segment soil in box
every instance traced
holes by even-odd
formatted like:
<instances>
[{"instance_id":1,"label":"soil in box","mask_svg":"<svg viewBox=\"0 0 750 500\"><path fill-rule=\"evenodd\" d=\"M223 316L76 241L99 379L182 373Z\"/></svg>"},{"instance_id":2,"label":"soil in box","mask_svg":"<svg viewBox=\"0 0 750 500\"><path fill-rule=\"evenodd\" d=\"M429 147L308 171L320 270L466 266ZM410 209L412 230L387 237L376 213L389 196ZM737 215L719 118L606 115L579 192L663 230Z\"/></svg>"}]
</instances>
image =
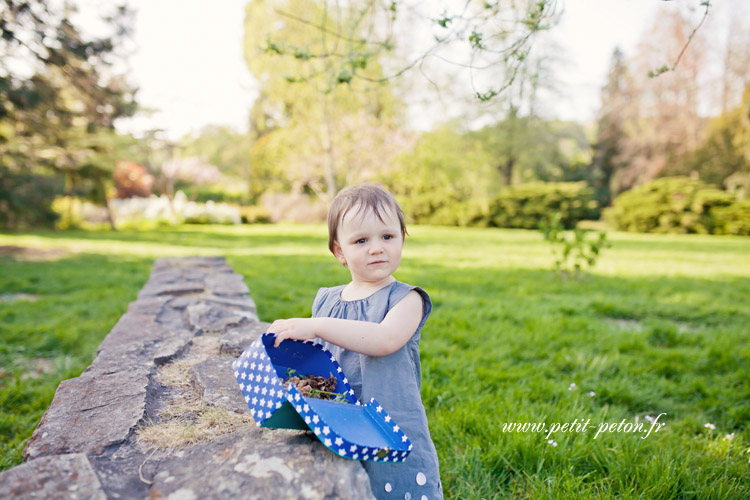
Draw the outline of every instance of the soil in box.
<instances>
[{"instance_id":1,"label":"soil in box","mask_svg":"<svg viewBox=\"0 0 750 500\"><path fill-rule=\"evenodd\" d=\"M337 383L337 378L330 372L328 379L322 376L310 375L302 375L297 373L295 369L289 369L287 374L288 376L283 382L283 389L288 392L290 384L294 384L303 396L339 402L347 402L346 393L337 393L335 390Z\"/></svg>"}]
</instances>

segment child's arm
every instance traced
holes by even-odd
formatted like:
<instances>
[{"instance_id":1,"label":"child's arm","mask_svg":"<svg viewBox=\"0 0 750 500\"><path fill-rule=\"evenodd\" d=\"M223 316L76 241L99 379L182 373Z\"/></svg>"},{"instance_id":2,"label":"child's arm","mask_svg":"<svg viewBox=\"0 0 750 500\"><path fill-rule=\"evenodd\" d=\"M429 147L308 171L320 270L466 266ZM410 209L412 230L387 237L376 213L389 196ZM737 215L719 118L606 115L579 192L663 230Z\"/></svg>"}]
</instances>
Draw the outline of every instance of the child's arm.
<instances>
[{"instance_id":1,"label":"child's arm","mask_svg":"<svg viewBox=\"0 0 750 500\"><path fill-rule=\"evenodd\" d=\"M288 338L300 340L313 339L317 337L351 351L373 356L383 356L393 353L405 345L417 329L422 318L422 299L418 292L412 290L390 310L381 323L323 317L311 318L294 318L274 321L267 331L276 334L275 347Z\"/></svg>"}]
</instances>

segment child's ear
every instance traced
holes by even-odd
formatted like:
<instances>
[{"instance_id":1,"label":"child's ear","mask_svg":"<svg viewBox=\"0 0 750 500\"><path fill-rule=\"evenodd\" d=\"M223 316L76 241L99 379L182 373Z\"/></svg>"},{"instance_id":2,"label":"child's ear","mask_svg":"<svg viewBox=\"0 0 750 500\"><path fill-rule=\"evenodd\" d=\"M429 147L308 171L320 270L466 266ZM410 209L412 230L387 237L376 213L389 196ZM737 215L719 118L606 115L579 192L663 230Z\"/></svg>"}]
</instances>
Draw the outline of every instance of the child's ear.
<instances>
[{"instance_id":1,"label":"child's ear","mask_svg":"<svg viewBox=\"0 0 750 500\"><path fill-rule=\"evenodd\" d=\"M334 241L333 246L333 252L335 257L340 261L342 265L346 266L346 260L343 253L341 246L339 245L337 241Z\"/></svg>"}]
</instances>

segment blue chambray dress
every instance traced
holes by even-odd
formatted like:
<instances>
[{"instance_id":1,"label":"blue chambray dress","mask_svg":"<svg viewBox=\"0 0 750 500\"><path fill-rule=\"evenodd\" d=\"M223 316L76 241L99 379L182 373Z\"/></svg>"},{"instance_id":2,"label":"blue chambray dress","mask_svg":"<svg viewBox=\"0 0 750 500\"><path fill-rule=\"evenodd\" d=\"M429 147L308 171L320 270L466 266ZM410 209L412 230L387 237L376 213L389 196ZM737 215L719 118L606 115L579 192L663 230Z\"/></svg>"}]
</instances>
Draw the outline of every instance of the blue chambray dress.
<instances>
[{"instance_id":1,"label":"blue chambray dress","mask_svg":"<svg viewBox=\"0 0 750 500\"><path fill-rule=\"evenodd\" d=\"M419 352L420 332L433 306L427 293L420 288L395 281L363 299L349 301L343 300L340 295L345 285L319 289L313 304L312 317L327 317L380 323L392 307L405 297L409 291L415 290L421 295L423 302L423 317L417 329L410 339L401 349L387 356L377 357L352 352L327 342L322 342L336 357L358 399L365 402L374 397L406 434L413 445L412 451L403 463L362 462L368 474L374 495L377 499L436 500L443 498L437 453L430 437L425 410L421 400L421 368Z\"/></svg>"}]
</instances>

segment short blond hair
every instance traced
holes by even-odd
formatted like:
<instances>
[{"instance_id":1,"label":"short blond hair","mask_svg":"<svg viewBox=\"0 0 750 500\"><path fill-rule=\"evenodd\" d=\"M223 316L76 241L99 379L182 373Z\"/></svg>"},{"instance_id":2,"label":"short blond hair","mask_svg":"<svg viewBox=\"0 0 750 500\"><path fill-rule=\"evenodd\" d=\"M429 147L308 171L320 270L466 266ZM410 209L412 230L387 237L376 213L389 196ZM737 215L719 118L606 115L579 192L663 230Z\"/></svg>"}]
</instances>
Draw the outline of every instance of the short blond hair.
<instances>
[{"instance_id":1,"label":"short blond hair","mask_svg":"<svg viewBox=\"0 0 750 500\"><path fill-rule=\"evenodd\" d=\"M408 234L406 230L404 213L393 195L381 185L373 183L366 183L348 187L342 190L334 199L328 211L329 250L334 254L334 243L337 237L337 232L339 225L345 216L351 209L358 207L356 212L371 210L381 222L385 222L383 218L383 212L391 210L395 213L399 221L402 236Z\"/></svg>"}]
</instances>

